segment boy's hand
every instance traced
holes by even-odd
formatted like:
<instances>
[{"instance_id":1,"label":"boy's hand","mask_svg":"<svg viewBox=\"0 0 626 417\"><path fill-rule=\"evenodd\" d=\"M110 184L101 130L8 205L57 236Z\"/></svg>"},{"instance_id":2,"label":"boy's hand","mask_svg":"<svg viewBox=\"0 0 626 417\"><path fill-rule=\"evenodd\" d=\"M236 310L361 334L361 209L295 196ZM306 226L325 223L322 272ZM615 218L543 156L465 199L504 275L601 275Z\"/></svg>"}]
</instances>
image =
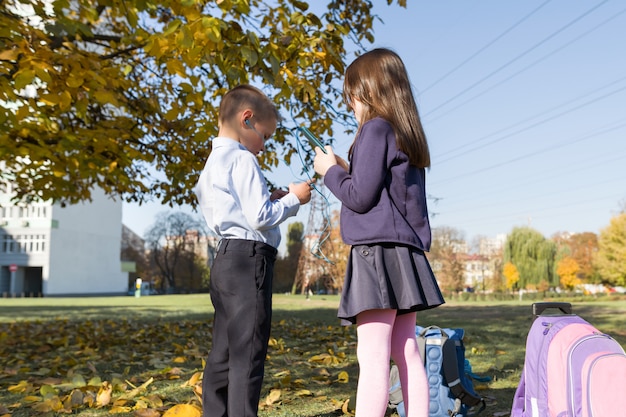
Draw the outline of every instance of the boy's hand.
<instances>
[{"instance_id":1,"label":"boy's hand","mask_svg":"<svg viewBox=\"0 0 626 417\"><path fill-rule=\"evenodd\" d=\"M325 146L326 152L328 153L325 153L318 147L315 148L316 155L314 159L314 168L315 172L323 177L331 166L337 165L337 159L333 151L331 146Z\"/></svg>"},{"instance_id":2,"label":"boy's hand","mask_svg":"<svg viewBox=\"0 0 626 417\"><path fill-rule=\"evenodd\" d=\"M309 202L311 198L312 181L306 181L308 182L294 183L289 184L289 192L294 193L298 198L301 204L305 204Z\"/></svg>"}]
</instances>

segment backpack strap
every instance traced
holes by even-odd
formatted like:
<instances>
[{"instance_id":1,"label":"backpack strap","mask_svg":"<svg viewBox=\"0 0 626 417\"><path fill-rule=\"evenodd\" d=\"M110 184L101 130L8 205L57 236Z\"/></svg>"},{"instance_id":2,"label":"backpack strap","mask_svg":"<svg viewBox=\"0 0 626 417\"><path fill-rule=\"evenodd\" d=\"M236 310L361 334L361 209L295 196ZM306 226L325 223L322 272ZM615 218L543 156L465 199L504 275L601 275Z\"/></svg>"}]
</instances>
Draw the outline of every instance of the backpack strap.
<instances>
[{"instance_id":1,"label":"backpack strap","mask_svg":"<svg viewBox=\"0 0 626 417\"><path fill-rule=\"evenodd\" d=\"M431 331L437 331L440 333L441 339L440 343L443 345L449 338L448 334L444 330L437 326L429 326L422 329L420 333L416 337L419 354L422 359L423 364L426 365L426 356L427 334ZM430 343L434 343L437 339L431 339Z\"/></svg>"},{"instance_id":2,"label":"backpack strap","mask_svg":"<svg viewBox=\"0 0 626 417\"><path fill-rule=\"evenodd\" d=\"M452 393L461 403L471 407L482 405L473 415L478 414L486 408L486 403L482 397L477 396L472 392L468 391L463 384L459 372L459 363L457 353L456 341L448 338L443 343L442 349L443 359L443 374L449 388ZM460 403L459 410L455 410L454 416L460 411Z\"/></svg>"}]
</instances>

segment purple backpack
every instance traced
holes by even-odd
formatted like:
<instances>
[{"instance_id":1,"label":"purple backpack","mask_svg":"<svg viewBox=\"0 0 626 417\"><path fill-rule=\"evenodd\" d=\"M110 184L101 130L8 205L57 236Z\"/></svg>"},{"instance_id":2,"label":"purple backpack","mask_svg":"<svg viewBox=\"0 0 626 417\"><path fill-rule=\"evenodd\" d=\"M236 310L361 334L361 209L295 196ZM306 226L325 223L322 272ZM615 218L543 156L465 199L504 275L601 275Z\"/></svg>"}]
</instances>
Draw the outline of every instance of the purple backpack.
<instances>
[{"instance_id":1,"label":"purple backpack","mask_svg":"<svg viewBox=\"0 0 626 417\"><path fill-rule=\"evenodd\" d=\"M567 303L537 303L532 306L537 315L528 334L523 371L512 405L511 417L605 417L626 415L626 354L618 342L608 335L602 333L580 317L571 313L571 306ZM554 307L571 314L551 315L541 315L541 311Z\"/></svg>"}]
</instances>

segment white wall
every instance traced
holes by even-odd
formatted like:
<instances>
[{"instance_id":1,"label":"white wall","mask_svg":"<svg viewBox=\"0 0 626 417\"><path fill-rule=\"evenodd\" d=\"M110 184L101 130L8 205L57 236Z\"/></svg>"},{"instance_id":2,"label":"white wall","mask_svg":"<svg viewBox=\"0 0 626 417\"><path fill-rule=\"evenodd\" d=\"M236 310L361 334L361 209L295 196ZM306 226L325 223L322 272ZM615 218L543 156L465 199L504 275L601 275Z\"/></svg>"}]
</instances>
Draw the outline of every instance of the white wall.
<instances>
[{"instance_id":1,"label":"white wall","mask_svg":"<svg viewBox=\"0 0 626 417\"><path fill-rule=\"evenodd\" d=\"M64 207L53 205L52 218L55 227L50 230L50 261L48 273L44 273L44 295L91 294L126 294L128 287L128 275L122 272L120 258L122 226L122 202L110 199L100 190L92 190L93 201Z\"/></svg>"}]
</instances>

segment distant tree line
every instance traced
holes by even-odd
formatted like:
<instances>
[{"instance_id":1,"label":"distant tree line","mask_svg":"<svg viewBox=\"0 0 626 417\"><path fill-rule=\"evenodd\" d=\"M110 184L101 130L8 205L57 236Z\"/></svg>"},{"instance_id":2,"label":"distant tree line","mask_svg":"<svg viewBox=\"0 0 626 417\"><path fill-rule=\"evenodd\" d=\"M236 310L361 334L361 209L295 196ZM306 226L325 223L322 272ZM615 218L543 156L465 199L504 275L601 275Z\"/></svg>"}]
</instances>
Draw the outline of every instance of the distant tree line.
<instances>
[{"instance_id":1,"label":"distant tree line","mask_svg":"<svg viewBox=\"0 0 626 417\"><path fill-rule=\"evenodd\" d=\"M543 292L553 289L573 290L583 284L595 284L609 286L626 286L626 211L611 218L610 224L597 235L591 232L574 234L560 233L548 238L530 227L516 227L509 233L501 250L491 253L485 257L490 274L479 290L491 292L501 292L525 290ZM203 221L184 213L160 213L146 235L146 250L143 254L129 247L125 256L136 261L138 275L150 280L160 292L196 292L207 291L210 277L210 267L217 242L209 233ZM474 242L472 250L468 249L463 232L451 227L433 228L433 242L428 257L443 291L447 293L463 291L466 287L465 271L469 251L478 252L478 242ZM294 292L299 284L296 279L300 258L307 249L305 243L305 227L300 221L288 225L286 240L286 252L278 257L275 266L273 289L277 293ZM308 285L317 290L341 292L349 247L341 242L338 224L338 215L334 213L331 231L326 243L330 249L328 260L334 268L317 268Z\"/></svg>"}]
</instances>

